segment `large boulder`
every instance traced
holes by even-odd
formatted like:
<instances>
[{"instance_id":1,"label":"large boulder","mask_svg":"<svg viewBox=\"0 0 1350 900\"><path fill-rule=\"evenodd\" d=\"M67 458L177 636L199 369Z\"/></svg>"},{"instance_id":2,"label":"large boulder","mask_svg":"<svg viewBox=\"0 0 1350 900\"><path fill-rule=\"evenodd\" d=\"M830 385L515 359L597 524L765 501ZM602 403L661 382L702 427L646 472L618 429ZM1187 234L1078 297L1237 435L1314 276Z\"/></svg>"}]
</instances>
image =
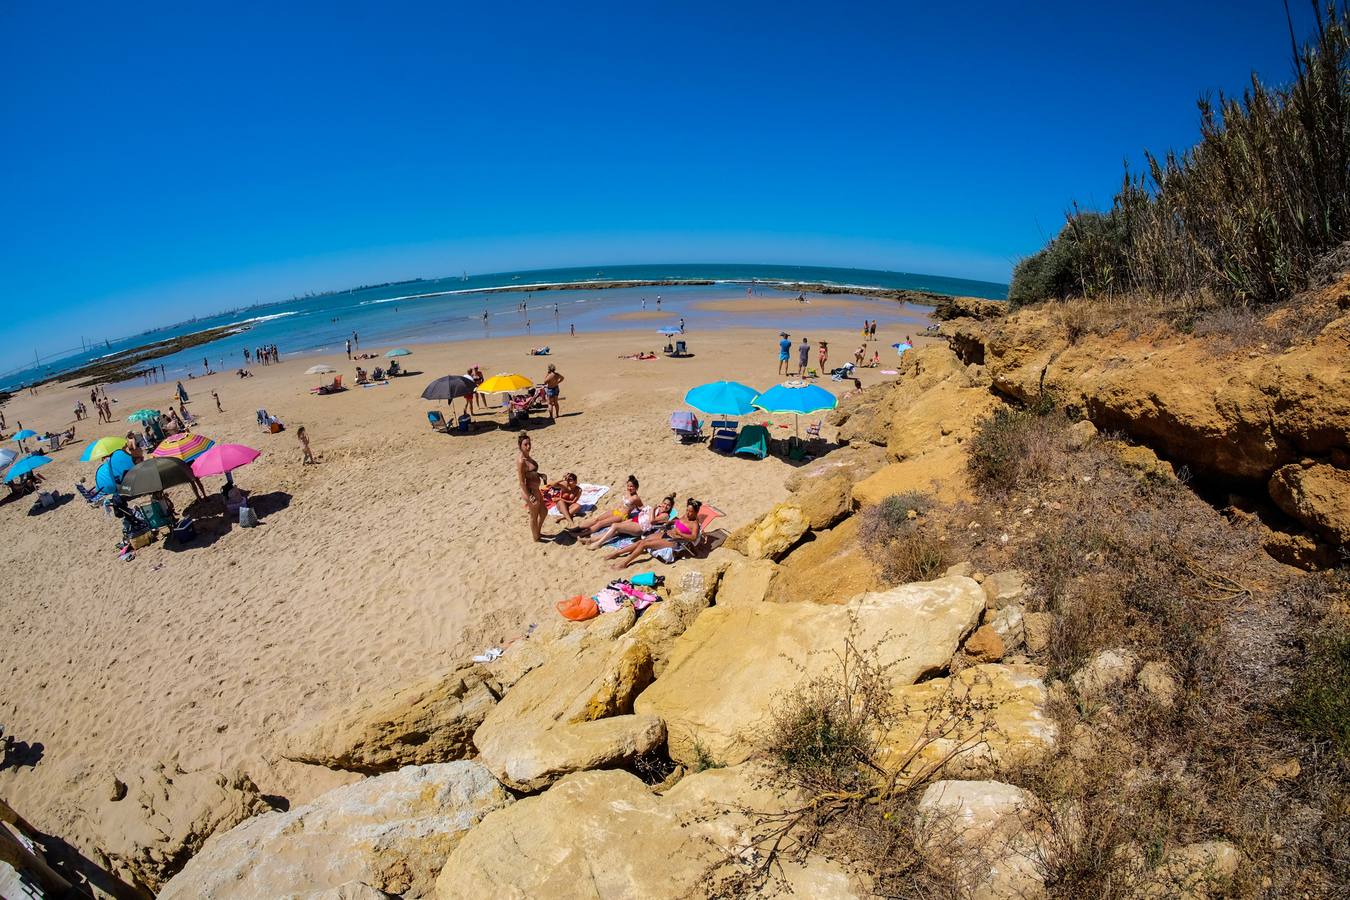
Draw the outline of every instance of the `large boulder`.
<instances>
[{"instance_id":1,"label":"large boulder","mask_svg":"<svg viewBox=\"0 0 1350 900\"><path fill-rule=\"evenodd\" d=\"M1023 665L985 664L971 666L952 676L898 688L895 692L898 714L895 726L882 737L883 755L893 760L911 759L909 772L938 771L949 777L980 778L995 776L1017 767L1041 762L1056 746L1059 727L1046 712L1047 694L1043 668Z\"/></svg>"},{"instance_id":2,"label":"large boulder","mask_svg":"<svg viewBox=\"0 0 1350 900\"><path fill-rule=\"evenodd\" d=\"M853 515L827 531L817 532L812 540L804 542L782 560L763 598L773 602L803 602L841 604L862 593L880 589L882 585L875 565L858 543L859 517Z\"/></svg>"},{"instance_id":3,"label":"large boulder","mask_svg":"<svg viewBox=\"0 0 1350 900\"><path fill-rule=\"evenodd\" d=\"M466 832L487 814L510 804L511 797L481 764L467 760L441 764L409 767L337 788L300 807L259 816L213 838L160 893L161 900L304 897L332 890L328 896L370 896L371 889L407 897L427 897L447 857Z\"/></svg>"},{"instance_id":4,"label":"large boulder","mask_svg":"<svg viewBox=\"0 0 1350 900\"><path fill-rule=\"evenodd\" d=\"M777 504L764 516L734 532L727 540L726 547L742 553L751 560L777 560L796 544L811 528L810 516L795 497Z\"/></svg>"},{"instance_id":5,"label":"large boulder","mask_svg":"<svg viewBox=\"0 0 1350 900\"><path fill-rule=\"evenodd\" d=\"M1316 532L1337 545L1350 545L1350 471L1323 464L1304 466L1295 464L1282 467L1275 472L1269 483L1269 495L1283 511L1307 525Z\"/></svg>"},{"instance_id":6,"label":"large boulder","mask_svg":"<svg viewBox=\"0 0 1350 900\"><path fill-rule=\"evenodd\" d=\"M114 871L129 882L156 893L217 832L226 831L242 821L269 809L255 784L244 773L207 770L186 771L170 760L130 772L119 772L110 791L101 795L89 792L86 809L95 845L107 858Z\"/></svg>"},{"instance_id":7,"label":"large boulder","mask_svg":"<svg viewBox=\"0 0 1350 900\"><path fill-rule=\"evenodd\" d=\"M659 747L666 734L660 720L648 715L632 715L632 700L655 676L651 648L642 642L617 641L617 624L634 622L630 608L598 617L591 628L578 630L548 645L548 660L523 676L495 705L474 734L473 741L484 763L508 786L525 792L542 789L567 772L624 764Z\"/></svg>"},{"instance_id":8,"label":"large boulder","mask_svg":"<svg viewBox=\"0 0 1350 900\"><path fill-rule=\"evenodd\" d=\"M371 774L396 770L404 766L452 761L474 755L472 736L498 698L484 681L477 666L465 666L388 694L362 699L287 738L281 753L287 759Z\"/></svg>"},{"instance_id":9,"label":"large boulder","mask_svg":"<svg viewBox=\"0 0 1350 900\"><path fill-rule=\"evenodd\" d=\"M730 859L728 875L738 873L756 820L747 811L768 814L787 808L790 798L771 788L748 766L709 770L685 777L663 796L657 796L635 776L621 771L591 771L569 775L541 795L525 799L491 815L470 832L449 857L436 883L436 896L444 900L478 897L520 898L581 897L609 900L637 900L704 895L714 866ZM783 877L798 896L857 897L843 872L829 863L815 858L804 867L785 860Z\"/></svg>"},{"instance_id":10,"label":"large boulder","mask_svg":"<svg viewBox=\"0 0 1350 900\"><path fill-rule=\"evenodd\" d=\"M963 638L977 623L985 602L981 587L969 578L951 577L862 595L845 604L766 603L711 607L676 641L666 673L635 700L634 711L666 721L670 758L690 766L707 757L728 765L748 759L755 745L754 733L778 697L810 679L836 673L846 639L875 658L897 685L907 685L946 666Z\"/></svg>"},{"instance_id":11,"label":"large boulder","mask_svg":"<svg viewBox=\"0 0 1350 900\"><path fill-rule=\"evenodd\" d=\"M943 780L928 785L918 803L916 824L920 841L935 866L964 875L962 887L976 900L1035 900L1047 894L1036 863L1041 850L1034 825L1039 804L1035 796L1018 787L995 781L965 781Z\"/></svg>"},{"instance_id":12,"label":"large boulder","mask_svg":"<svg viewBox=\"0 0 1350 900\"><path fill-rule=\"evenodd\" d=\"M767 594L780 569L778 564L768 559L751 560L740 558L732 563L725 571L717 590L716 601L718 606L732 606L750 603L758 603L766 599Z\"/></svg>"}]
</instances>

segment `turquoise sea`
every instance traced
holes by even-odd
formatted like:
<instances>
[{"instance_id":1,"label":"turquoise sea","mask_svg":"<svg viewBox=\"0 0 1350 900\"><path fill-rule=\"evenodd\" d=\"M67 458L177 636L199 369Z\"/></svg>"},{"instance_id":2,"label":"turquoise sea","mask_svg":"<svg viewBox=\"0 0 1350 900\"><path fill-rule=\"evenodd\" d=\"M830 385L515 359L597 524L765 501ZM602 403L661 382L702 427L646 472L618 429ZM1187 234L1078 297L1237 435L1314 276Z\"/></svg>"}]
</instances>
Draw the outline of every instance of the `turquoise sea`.
<instances>
[{"instance_id":1,"label":"turquoise sea","mask_svg":"<svg viewBox=\"0 0 1350 900\"><path fill-rule=\"evenodd\" d=\"M361 349L377 351L398 345L529 334L543 344L575 325L578 332L627 329L653 332L662 322L616 319L615 314L641 309L654 310L658 295L673 325L683 316L690 330L729 325L766 325L762 318L698 310L698 301L736 297L797 294L787 286L793 282L915 290L1004 300L1007 285L939 276L873 270L801 266L733 264L670 264L550 269L423 279L299 298L243 308L138 334L110 337L100 344L60 354L27 368L0 374L0 388L13 388L120 351L164 339L236 323L249 325L247 331L161 358L170 378L203 371L204 360L213 368L235 368L243 363L242 350L275 343L285 358L300 353L338 351L353 332L359 333ZM530 290L535 286L600 281L645 281L671 279L712 280L717 285L627 288L598 290ZM894 303L876 305L878 321L918 321L916 311Z\"/></svg>"}]
</instances>

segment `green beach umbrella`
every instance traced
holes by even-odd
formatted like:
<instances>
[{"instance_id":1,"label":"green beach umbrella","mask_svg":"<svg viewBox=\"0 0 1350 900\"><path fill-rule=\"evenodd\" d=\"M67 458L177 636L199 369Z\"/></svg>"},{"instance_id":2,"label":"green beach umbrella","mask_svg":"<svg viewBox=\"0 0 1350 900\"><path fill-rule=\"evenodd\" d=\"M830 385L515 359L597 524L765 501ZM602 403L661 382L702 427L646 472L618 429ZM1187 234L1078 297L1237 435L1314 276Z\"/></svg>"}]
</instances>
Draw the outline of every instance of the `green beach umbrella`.
<instances>
[{"instance_id":1,"label":"green beach umbrella","mask_svg":"<svg viewBox=\"0 0 1350 900\"><path fill-rule=\"evenodd\" d=\"M386 358L391 358L407 356L412 354L412 352L405 348L396 348L387 352Z\"/></svg>"},{"instance_id":2,"label":"green beach umbrella","mask_svg":"<svg viewBox=\"0 0 1350 900\"><path fill-rule=\"evenodd\" d=\"M133 413L127 417L127 421L140 422L146 422L155 420L159 418L161 414L158 410L152 410L147 408L143 408Z\"/></svg>"}]
</instances>

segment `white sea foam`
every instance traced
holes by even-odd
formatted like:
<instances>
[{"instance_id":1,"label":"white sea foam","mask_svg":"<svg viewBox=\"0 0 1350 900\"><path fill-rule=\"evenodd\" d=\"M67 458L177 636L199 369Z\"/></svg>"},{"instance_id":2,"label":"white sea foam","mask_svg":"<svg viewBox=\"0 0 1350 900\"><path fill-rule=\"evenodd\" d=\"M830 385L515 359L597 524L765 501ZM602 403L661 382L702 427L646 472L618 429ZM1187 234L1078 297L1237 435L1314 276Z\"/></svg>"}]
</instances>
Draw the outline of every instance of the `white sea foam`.
<instances>
[{"instance_id":1,"label":"white sea foam","mask_svg":"<svg viewBox=\"0 0 1350 900\"><path fill-rule=\"evenodd\" d=\"M248 324L254 324L282 318L298 314L301 311L289 311L267 315L254 317L230 323L225 327L231 327Z\"/></svg>"}]
</instances>

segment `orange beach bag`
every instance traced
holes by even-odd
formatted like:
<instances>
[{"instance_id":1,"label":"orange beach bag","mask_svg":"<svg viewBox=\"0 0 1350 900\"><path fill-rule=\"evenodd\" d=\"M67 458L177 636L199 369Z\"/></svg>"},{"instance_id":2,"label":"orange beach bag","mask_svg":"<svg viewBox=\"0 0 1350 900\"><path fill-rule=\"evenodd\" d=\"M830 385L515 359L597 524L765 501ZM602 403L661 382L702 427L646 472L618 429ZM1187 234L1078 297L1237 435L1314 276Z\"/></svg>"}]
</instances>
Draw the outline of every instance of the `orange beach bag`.
<instances>
[{"instance_id":1,"label":"orange beach bag","mask_svg":"<svg viewBox=\"0 0 1350 900\"><path fill-rule=\"evenodd\" d=\"M599 609L595 600L588 596L578 595L558 602L556 606L560 614L565 618L575 621L583 621L596 617L599 613Z\"/></svg>"}]
</instances>

